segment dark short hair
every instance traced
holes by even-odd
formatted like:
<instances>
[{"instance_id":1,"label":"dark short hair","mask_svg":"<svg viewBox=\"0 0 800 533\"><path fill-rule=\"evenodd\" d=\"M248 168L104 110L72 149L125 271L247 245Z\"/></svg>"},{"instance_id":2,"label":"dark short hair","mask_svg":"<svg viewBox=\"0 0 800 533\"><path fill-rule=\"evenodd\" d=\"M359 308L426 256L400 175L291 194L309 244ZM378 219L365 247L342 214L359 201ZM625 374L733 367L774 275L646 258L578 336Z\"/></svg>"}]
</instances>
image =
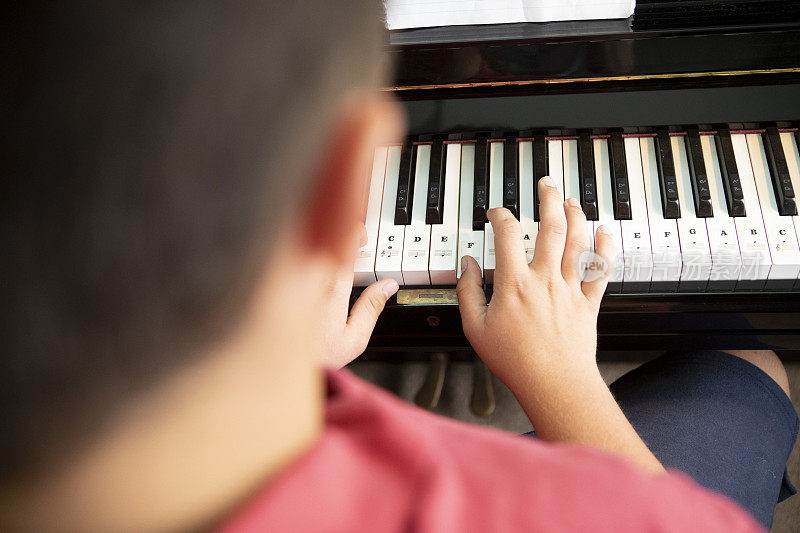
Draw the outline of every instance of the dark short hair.
<instances>
[{"instance_id":1,"label":"dark short hair","mask_svg":"<svg viewBox=\"0 0 800 533\"><path fill-rule=\"evenodd\" d=\"M331 128L338 101L350 88L378 86L384 30L379 0L195 2L97 0L78 2L24 2L6 11L0 24L5 58L2 86L2 250L2 362L0 368L0 478L22 475L49 459L53 450L95 433L115 406L201 351L235 324L270 251L272 237L284 214L302 199L318 162L314 158Z\"/></svg>"}]
</instances>

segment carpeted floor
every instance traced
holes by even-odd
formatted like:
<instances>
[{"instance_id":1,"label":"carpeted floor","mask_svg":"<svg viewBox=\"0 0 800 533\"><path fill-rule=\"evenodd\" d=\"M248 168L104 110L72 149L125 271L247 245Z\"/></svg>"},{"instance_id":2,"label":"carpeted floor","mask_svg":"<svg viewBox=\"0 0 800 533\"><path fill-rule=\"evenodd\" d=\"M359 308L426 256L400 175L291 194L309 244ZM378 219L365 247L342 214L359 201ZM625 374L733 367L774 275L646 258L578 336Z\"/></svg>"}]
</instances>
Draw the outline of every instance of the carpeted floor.
<instances>
[{"instance_id":1,"label":"carpeted floor","mask_svg":"<svg viewBox=\"0 0 800 533\"><path fill-rule=\"evenodd\" d=\"M492 376L496 405L494 412L485 418L474 415L469 407L473 381L473 369L470 363L453 363L448 366L439 404L433 411L439 414L467 422L497 427L518 433L523 433L531 430L531 425L509 390ZM426 363L406 363L402 364L358 361L350 366L351 370L358 375L391 391L406 400L411 402L424 381L428 367ZM779 533L800 533L800 494L777 506L772 532ZM638 362L606 362L599 365L606 382L610 382L658 353L643 354ZM795 408L800 410L800 360L786 363ZM800 483L800 447L796 444L789 461L789 472L795 483ZM614 357L608 357L604 360L614 361Z\"/></svg>"}]
</instances>

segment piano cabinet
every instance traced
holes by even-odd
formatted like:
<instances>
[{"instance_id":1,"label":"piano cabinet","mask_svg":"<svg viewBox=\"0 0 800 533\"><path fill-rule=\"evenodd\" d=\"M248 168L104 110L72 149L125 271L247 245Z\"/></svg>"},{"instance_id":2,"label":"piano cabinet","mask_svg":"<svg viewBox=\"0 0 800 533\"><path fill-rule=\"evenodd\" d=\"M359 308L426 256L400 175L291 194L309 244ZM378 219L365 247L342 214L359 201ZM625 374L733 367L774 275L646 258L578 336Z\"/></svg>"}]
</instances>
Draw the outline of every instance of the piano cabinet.
<instances>
[{"instance_id":1,"label":"piano cabinet","mask_svg":"<svg viewBox=\"0 0 800 533\"><path fill-rule=\"evenodd\" d=\"M617 20L431 28L391 32L389 48L397 73L386 90L401 100L409 116L409 135L433 138L470 132L492 136L516 134L556 131L579 136L581 131L659 132L667 140L666 131L702 129L753 128L768 123L794 131L800 124L800 9L783 10L779 20L772 14L738 16L736 9L723 19L713 13L723 2L698 2L697 13L671 26L666 11L650 16L638 7L632 20ZM598 350L645 351L698 348L800 350L800 292L771 291L735 292L681 292L606 294L598 319ZM463 334L453 291L439 291L435 286L425 290L431 298L409 298L405 286L387 305L377 324L366 356L396 361L396 351L428 361L428 351L448 351L466 358L474 357ZM670 8L674 3L665 2L655 10ZM356 298L362 289L356 287L351 298ZM800 132L793 134L800 149Z\"/></svg>"},{"instance_id":2,"label":"piano cabinet","mask_svg":"<svg viewBox=\"0 0 800 533\"><path fill-rule=\"evenodd\" d=\"M769 293L693 294L607 294L601 306L598 322L598 350L633 350L637 351L708 349L753 349L800 350L800 293ZM397 297L393 297L379 319L367 351L374 353L396 350L405 351L442 351L455 352L470 348L463 333L457 304L397 304Z\"/></svg>"}]
</instances>

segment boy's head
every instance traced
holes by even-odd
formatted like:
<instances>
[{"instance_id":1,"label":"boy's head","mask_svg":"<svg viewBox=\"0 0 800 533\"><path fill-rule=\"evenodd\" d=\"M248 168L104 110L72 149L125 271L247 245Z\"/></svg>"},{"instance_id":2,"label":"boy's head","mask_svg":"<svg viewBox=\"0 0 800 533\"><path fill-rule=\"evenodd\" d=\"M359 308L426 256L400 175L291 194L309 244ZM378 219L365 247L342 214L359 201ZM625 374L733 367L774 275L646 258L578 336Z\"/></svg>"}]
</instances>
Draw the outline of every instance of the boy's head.
<instances>
[{"instance_id":1,"label":"boy's head","mask_svg":"<svg viewBox=\"0 0 800 533\"><path fill-rule=\"evenodd\" d=\"M236 328L266 267L280 252L278 242L303 240L301 248L336 255L353 221L366 175L366 145L377 134L375 126L355 111L358 100L368 106L382 77L380 54L385 34L378 0L296 1L289 2L117 2L25 3L4 15L2 31L7 60L4 79L2 247L3 251L2 324L0 478L9 481L44 466L92 437L118 405L202 354Z\"/></svg>"}]
</instances>

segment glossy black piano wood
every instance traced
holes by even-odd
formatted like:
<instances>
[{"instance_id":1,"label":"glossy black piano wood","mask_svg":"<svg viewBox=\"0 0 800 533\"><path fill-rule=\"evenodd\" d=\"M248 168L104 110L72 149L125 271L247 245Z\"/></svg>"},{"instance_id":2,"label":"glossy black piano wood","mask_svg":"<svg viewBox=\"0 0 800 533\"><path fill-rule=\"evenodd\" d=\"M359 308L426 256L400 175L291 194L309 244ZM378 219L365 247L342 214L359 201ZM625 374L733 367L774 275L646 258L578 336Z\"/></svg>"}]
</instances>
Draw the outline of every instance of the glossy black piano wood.
<instances>
[{"instance_id":1,"label":"glossy black piano wood","mask_svg":"<svg viewBox=\"0 0 800 533\"><path fill-rule=\"evenodd\" d=\"M797 294L774 292L775 293L689 294L671 293L639 295L606 294L601 307L598 322L598 350L637 350L642 351L703 348L800 350L800 298ZM399 305L395 296L387 305L378 322L369 346L369 350L458 350L470 347L463 333L457 305ZM489 289L486 296L492 297Z\"/></svg>"}]
</instances>

